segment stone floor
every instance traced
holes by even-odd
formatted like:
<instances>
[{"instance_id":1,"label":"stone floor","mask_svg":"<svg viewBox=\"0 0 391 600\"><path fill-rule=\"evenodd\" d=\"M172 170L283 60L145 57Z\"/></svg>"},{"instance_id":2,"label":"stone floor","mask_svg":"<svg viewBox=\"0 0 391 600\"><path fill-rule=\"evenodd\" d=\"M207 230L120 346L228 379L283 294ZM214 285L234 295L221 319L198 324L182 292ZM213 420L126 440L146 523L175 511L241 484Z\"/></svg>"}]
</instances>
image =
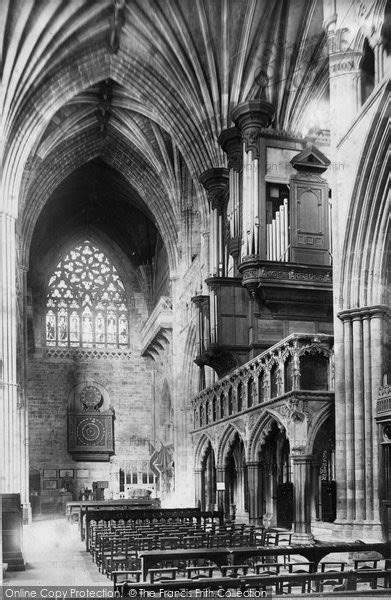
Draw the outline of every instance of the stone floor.
<instances>
[{"instance_id":1,"label":"stone floor","mask_svg":"<svg viewBox=\"0 0 391 600\"><path fill-rule=\"evenodd\" d=\"M85 550L85 544L81 542L77 525L70 525L63 517L32 522L32 524L24 527L24 556L26 564L26 570L22 572L6 572L3 583L5 587L12 587L22 591L30 586L74 586L78 587L85 586L113 591L113 584L106 576L99 573L97 568ZM368 597L367 593L354 592L344 594L339 592L338 597L351 599ZM368 593L371 600L382 599L389 596L389 590L385 590L385 595L375 591ZM328 600L334 598L335 594L330 595L324 594L321 599ZM315 594L307 595L299 594L303 597L314 598ZM336 555L334 559L339 560L340 555ZM69 595L56 597L73 597ZM16 597L29 597L21 595ZM329 561L333 558L330 554Z\"/></svg>"},{"instance_id":2,"label":"stone floor","mask_svg":"<svg viewBox=\"0 0 391 600\"><path fill-rule=\"evenodd\" d=\"M27 570L19 572L6 572L4 578L4 585L19 586L43 586L47 585L74 586L96 586L105 585L112 589L112 582L106 576L99 573L96 565L92 563L91 556L85 552L85 544L81 542L77 525L71 525L63 518L37 521L23 528L23 552Z\"/></svg>"}]
</instances>

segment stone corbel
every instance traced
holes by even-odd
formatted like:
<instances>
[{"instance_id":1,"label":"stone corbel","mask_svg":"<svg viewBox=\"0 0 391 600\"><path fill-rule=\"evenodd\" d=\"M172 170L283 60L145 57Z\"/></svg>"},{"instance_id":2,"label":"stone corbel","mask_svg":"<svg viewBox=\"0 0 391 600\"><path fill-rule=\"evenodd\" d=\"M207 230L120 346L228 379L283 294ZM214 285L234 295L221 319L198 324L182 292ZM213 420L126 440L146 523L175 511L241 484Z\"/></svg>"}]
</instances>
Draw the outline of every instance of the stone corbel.
<instances>
[{"instance_id":1,"label":"stone corbel","mask_svg":"<svg viewBox=\"0 0 391 600\"><path fill-rule=\"evenodd\" d=\"M223 150L227 155L228 163L228 167L230 170L232 169L239 173L242 168L242 158L241 137L240 130L236 127L232 127L222 131L218 139L218 143L219 143Z\"/></svg>"},{"instance_id":2,"label":"stone corbel","mask_svg":"<svg viewBox=\"0 0 391 600\"><path fill-rule=\"evenodd\" d=\"M225 206L227 199L228 184L229 178L228 169L221 167L213 168L206 170L200 175L199 180L208 193L208 198L212 209L218 209L222 210Z\"/></svg>"},{"instance_id":3,"label":"stone corbel","mask_svg":"<svg viewBox=\"0 0 391 600\"><path fill-rule=\"evenodd\" d=\"M271 124L274 114L274 107L269 103L262 100L252 100L238 105L233 111L232 118L236 125L241 131L242 141L244 144L246 152L253 151L253 158L259 158L259 140L263 128L267 127Z\"/></svg>"}]
</instances>

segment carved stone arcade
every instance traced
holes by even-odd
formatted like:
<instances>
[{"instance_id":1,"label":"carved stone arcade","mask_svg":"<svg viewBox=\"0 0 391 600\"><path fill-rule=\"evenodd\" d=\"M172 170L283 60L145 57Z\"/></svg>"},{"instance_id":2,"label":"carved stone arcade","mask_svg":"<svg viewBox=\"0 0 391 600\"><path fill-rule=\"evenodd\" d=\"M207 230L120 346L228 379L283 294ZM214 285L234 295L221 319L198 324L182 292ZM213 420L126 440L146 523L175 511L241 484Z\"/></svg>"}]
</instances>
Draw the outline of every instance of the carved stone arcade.
<instances>
[{"instance_id":1,"label":"carved stone arcade","mask_svg":"<svg viewBox=\"0 0 391 600\"><path fill-rule=\"evenodd\" d=\"M221 484L217 488L218 502L222 502L228 511L227 489L229 478L226 469L226 457L227 439L231 445L236 434L243 440L245 451L245 465L247 469L248 503L249 522L260 523L273 518L273 506L269 503L268 515L262 514L260 503L262 465L259 461L259 452L272 429L273 422L283 432L289 442L292 471L292 482L295 493L294 508L295 512L294 525L295 538L298 543L311 540L312 500L318 492L313 488L313 447L316 433L326 417L332 414L334 397L333 338L327 335L293 334L201 392L193 400L194 425L193 440L196 448L204 448L203 444L210 444L215 454L217 480ZM312 368L314 356L321 360L317 367L324 370L323 377L318 379L308 377L307 370ZM201 478L198 487L198 494L204 493L205 484L200 482L203 476L203 462L196 452L196 477ZM304 389L311 380L315 389Z\"/></svg>"}]
</instances>

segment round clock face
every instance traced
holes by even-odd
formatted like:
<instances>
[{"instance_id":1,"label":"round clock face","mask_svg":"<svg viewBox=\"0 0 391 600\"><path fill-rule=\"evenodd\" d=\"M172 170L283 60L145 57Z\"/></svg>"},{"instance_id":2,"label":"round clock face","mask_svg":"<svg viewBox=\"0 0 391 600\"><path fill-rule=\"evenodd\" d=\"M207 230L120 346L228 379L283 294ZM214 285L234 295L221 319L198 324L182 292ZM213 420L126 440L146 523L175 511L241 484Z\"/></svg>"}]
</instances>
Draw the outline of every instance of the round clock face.
<instances>
[{"instance_id":1,"label":"round clock face","mask_svg":"<svg viewBox=\"0 0 391 600\"><path fill-rule=\"evenodd\" d=\"M106 436L106 430L104 424L101 420L93 418L84 418L79 421L76 432L77 436L78 444L82 445L91 446L99 446L104 445Z\"/></svg>"},{"instance_id":2,"label":"round clock face","mask_svg":"<svg viewBox=\"0 0 391 600\"><path fill-rule=\"evenodd\" d=\"M82 391L80 395L80 400L82 404L85 409L97 409L103 404L103 399L101 393L97 387L93 386L86 386Z\"/></svg>"}]
</instances>

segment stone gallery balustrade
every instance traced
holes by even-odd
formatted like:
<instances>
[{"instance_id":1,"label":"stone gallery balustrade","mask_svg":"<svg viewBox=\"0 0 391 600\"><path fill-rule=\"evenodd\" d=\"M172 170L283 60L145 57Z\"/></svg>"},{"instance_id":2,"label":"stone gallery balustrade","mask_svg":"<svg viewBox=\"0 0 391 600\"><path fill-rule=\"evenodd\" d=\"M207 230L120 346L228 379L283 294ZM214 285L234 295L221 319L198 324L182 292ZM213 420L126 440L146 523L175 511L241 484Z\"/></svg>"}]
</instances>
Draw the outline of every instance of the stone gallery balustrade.
<instances>
[{"instance_id":1,"label":"stone gallery balustrade","mask_svg":"<svg viewBox=\"0 0 391 600\"><path fill-rule=\"evenodd\" d=\"M221 379L213 385L201 391L192 401L194 414L194 429L206 427L218 421L251 409L258 405L266 404L283 395L295 391L334 391L333 337L325 334L306 334L294 333Z\"/></svg>"},{"instance_id":2,"label":"stone gallery balustrade","mask_svg":"<svg viewBox=\"0 0 391 600\"><path fill-rule=\"evenodd\" d=\"M381 387L380 387L378 395L377 406L377 415L380 416L387 415L391 416L391 385L386 385Z\"/></svg>"}]
</instances>

